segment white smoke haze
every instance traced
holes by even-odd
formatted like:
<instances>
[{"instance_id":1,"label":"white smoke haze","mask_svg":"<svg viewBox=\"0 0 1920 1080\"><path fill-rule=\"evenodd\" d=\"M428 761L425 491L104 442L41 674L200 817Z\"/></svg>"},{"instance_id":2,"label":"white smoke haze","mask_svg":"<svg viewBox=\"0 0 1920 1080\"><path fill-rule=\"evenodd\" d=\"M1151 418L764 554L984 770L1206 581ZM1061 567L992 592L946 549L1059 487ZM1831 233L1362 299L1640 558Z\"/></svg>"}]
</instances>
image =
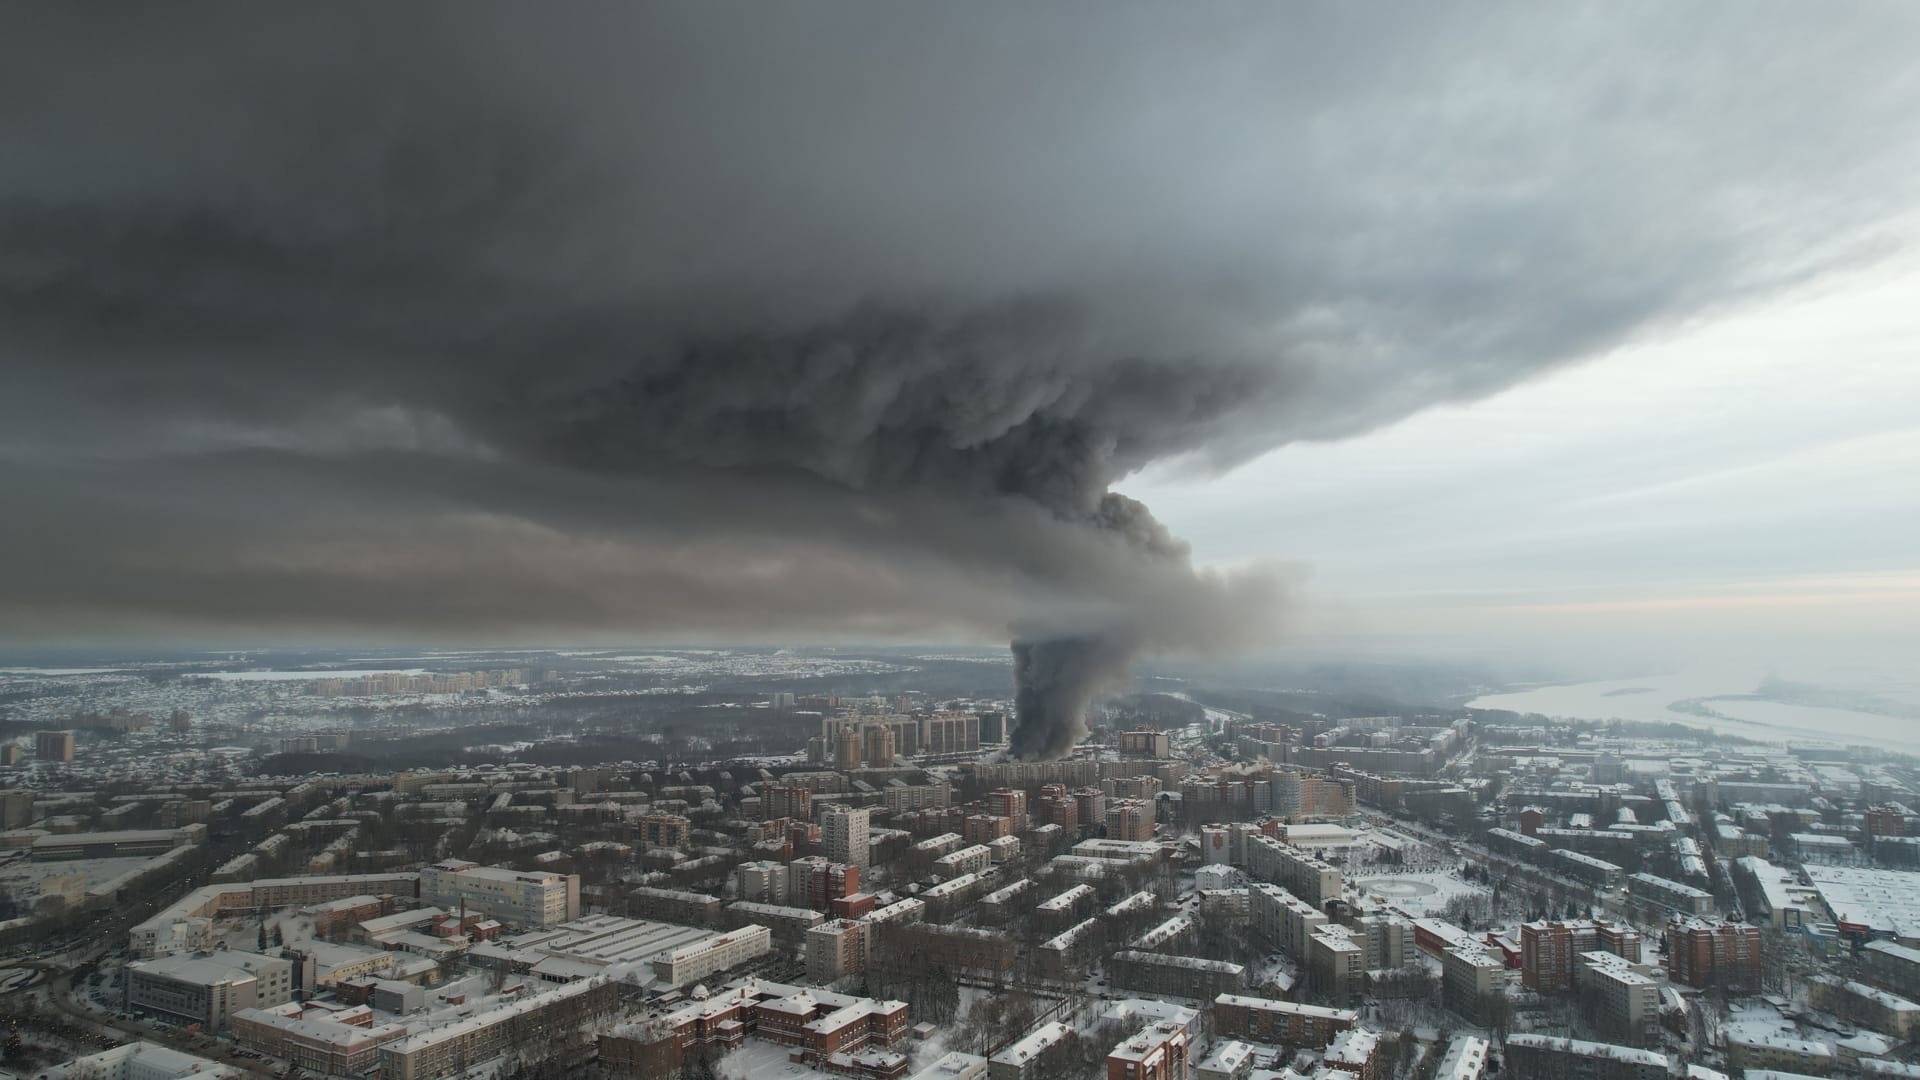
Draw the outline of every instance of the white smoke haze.
<instances>
[{"instance_id":1,"label":"white smoke haze","mask_svg":"<svg viewBox=\"0 0 1920 1080\"><path fill-rule=\"evenodd\" d=\"M1283 614L1281 570L1198 570L1166 528L1112 485L1156 462L1219 470L1294 440L1344 438L1438 403L1472 398L1875 255L1887 212L1911 201L1914 7L1834 13L1781 2L1706 11L1657 6L1405 6L1390 17L1241 5L1107 5L1097 21L1065 3L943 8L873 4L646 7L346 3L293 13L213 3L178 12L40 7L0 39L0 145L18 148L0 174L0 448L18 528L0 532L0 591L0 635L34 639L194 633L491 639L781 636L1014 638L1022 681L1019 754L1059 754L1079 729L1086 700L1142 650L1201 652L1261 641Z\"/></svg>"}]
</instances>

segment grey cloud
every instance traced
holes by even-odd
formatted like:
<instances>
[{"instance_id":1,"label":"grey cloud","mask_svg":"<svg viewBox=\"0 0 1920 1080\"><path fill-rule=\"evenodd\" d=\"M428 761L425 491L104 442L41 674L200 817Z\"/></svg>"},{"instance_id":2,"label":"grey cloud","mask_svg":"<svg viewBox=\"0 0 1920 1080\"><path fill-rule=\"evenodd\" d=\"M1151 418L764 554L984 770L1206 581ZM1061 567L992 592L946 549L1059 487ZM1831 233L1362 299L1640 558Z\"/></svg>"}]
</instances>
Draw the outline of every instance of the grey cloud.
<instances>
[{"instance_id":1,"label":"grey cloud","mask_svg":"<svg viewBox=\"0 0 1920 1080\"><path fill-rule=\"evenodd\" d=\"M1219 3L1197 7L1037 5L335 5L296 12L217 4L159 11L45 5L16 15L0 51L0 358L8 372L0 446L36 492L38 580L7 599L77 624L155 618L420 626L815 629L842 617L898 632L941 624L1178 648L1207 646L1253 627L1275 592L1196 574L1167 530L1108 486L1146 464L1189 456L1218 468L1294 440L1347 436L1441 401L1465 399L1873 253L1879 222L1910 205L1916 12L1899 4L1817 12L1800 5L1305 9ZM152 470L200 514L143 508L165 540L141 560L59 490L78 460ZM161 580L217 552L276 583ZM726 568L781 551L814 569L743 586ZM497 587L454 597L431 553L444 545ZM327 476L301 538L287 535L283 486L320 483ZM236 459L279 480L232 484ZM132 497L98 464L100 500Z\"/></svg>"}]
</instances>

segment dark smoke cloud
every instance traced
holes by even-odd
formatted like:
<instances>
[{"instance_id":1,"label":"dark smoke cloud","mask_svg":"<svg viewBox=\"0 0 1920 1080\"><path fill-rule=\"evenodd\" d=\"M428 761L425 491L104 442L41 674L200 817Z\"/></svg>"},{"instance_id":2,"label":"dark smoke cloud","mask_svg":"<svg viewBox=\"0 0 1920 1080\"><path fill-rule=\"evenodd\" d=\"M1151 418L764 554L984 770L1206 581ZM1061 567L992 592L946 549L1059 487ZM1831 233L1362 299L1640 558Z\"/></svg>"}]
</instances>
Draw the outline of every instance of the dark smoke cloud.
<instances>
[{"instance_id":1,"label":"dark smoke cloud","mask_svg":"<svg viewBox=\"0 0 1920 1080\"><path fill-rule=\"evenodd\" d=\"M1272 619L1276 579L1195 570L1177 539L1112 485L1156 461L1220 468L1293 440L1344 437L1439 402L1467 399L1873 253L1878 223L1911 205L1914 8L1567 6L1296 10L1263 5L1019 5L426 5L143 9L51 4L21 9L0 38L0 439L17 527L0 532L0 631L15 636L177 632L421 635L1020 635L1024 688L1047 714L1027 752L1057 752L1094 688L1136 649L1207 649L1242 639Z\"/></svg>"},{"instance_id":2,"label":"dark smoke cloud","mask_svg":"<svg viewBox=\"0 0 1920 1080\"><path fill-rule=\"evenodd\" d=\"M1009 749L1015 758L1051 758L1066 755L1085 733L1084 714L1089 700L1118 679L1138 650L1138 643L1126 632L1108 632L1015 641L1012 647L1015 662L1016 720Z\"/></svg>"}]
</instances>

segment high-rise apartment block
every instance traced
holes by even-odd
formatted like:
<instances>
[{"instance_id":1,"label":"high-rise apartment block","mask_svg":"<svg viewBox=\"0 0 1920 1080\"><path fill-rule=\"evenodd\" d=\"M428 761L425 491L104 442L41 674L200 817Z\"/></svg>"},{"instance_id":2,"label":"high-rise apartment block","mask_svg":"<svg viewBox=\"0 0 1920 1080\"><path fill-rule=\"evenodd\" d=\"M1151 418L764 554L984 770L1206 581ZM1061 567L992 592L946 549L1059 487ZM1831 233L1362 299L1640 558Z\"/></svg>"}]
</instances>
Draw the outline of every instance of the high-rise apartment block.
<instances>
[{"instance_id":1,"label":"high-rise apartment block","mask_svg":"<svg viewBox=\"0 0 1920 1080\"><path fill-rule=\"evenodd\" d=\"M1140 729L1119 734L1119 750L1122 755L1163 759L1171 756L1170 737L1165 732L1148 729Z\"/></svg>"},{"instance_id":2,"label":"high-rise apartment block","mask_svg":"<svg viewBox=\"0 0 1920 1080\"><path fill-rule=\"evenodd\" d=\"M977 752L980 747L979 717L975 714L955 711L944 711L923 717L920 722L920 752L929 755L948 755Z\"/></svg>"},{"instance_id":3,"label":"high-rise apartment block","mask_svg":"<svg viewBox=\"0 0 1920 1080\"><path fill-rule=\"evenodd\" d=\"M635 824L635 837L640 846L650 849L683 849L690 843L691 821L682 815L651 813L641 816Z\"/></svg>"},{"instance_id":4,"label":"high-rise apartment block","mask_svg":"<svg viewBox=\"0 0 1920 1080\"><path fill-rule=\"evenodd\" d=\"M1154 815L1151 805L1141 800L1133 799L1117 799L1109 803L1105 816L1107 835L1109 839L1129 841L1149 841L1153 839L1154 827Z\"/></svg>"},{"instance_id":5,"label":"high-rise apartment block","mask_svg":"<svg viewBox=\"0 0 1920 1080\"><path fill-rule=\"evenodd\" d=\"M1031 818L1034 825L1056 825L1069 834L1077 833L1081 821L1077 799L1068 794L1064 785L1044 785L1032 805Z\"/></svg>"},{"instance_id":6,"label":"high-rise apartment block","mask_svg":"<svg viewBox=\"0 0 1920 1080\"><path fill-rule=\"evenodd\" d=\"M1641 936L1631 927L1595 920L1539 921L1521 925L1522 984L1526 989L1538 992L1570 991L1575 985L1576 965L1581 954L1598 949L1637 964L1641 958Z\"/></svg>"},{"instance_id":7,"label":"high-rise apartment block","mask_svg":"<svg viewBox=\"0 0 1920 1080\"><path fill-rule=\"evenodd\" d=\"M1186 1025L1169 1021L1162 1021L1146 1027L1114 1048L1106 1059L1106 1080L1188 1080L1191 1054L1190 1035Z\"/></svg>"},{"instance_id":8,"label":"high-rise apartment block","mask_svg":"<svg viewBox=\"0 0 1920 1080\"><path fill-rule=\"evenodd\" d=\"M1027 795L1025 791L1007 788L1001 788L987 794L986 799L987 813L1009 819L1012 831L1017 834L1027 832L1029 821Z\"/></svg>"},{"instance_id":9,"label":"high-rise apartment block","mask_svg":"<svg viewBox=\"0 0 1920 1080\"><path fill-rule=\"evenodd\" d=\"M1755 926L1694 918L1676 918L1668 923L1665 933L1666 952L1670 978L1673 982L1696 988L1722 986L1736 993L1758 993L1762 974L1761 930Z\"/></svg>"},{"instance_id":10,"label":"high-rise apartment block","mask_svg":"<svg viewBox=\"0 0 1920 1080\"><path fill-rule=\"evenodd\" d=\"M804 785L770 783L759 787L761 818L765 820L776 820L784 818L806 821L812 820L812 790Z\"/></svg>"},{"instance_id":11,"label":"high-rise apartment block","mask_svg":"<svg viewBox=\"0 0 1920 1080\"><path fill-rule=\"evenodd\" d=\"M869 853L870 811L866 808L835 806L827 811L822 820L823 842L827 859L865 869L870 865Z\"/></svg>"},{"instance_id":12,"label":"high-rise apartment block","mask_svg":"<svg viewBox=\"0 0 1920 1080\"><path fill-rule=\"evenodd\" d=\"M42 761L68 763L75 760L75 735L69 731L44 731L36 734L35 743L37 757Z\"/></svg>"},{"instance_id":13,"label":"high-rise apartment block","mask_svg":"<svg viewBox=\"0 0 1920 1080\"><path fill-rule=\"evenodd\" d=\"M735 869L735 891L738 898L747 901L774 904L786 904L789 896L789 869L786 864L770 860L757 860L739 865Z\"/></svg>"}]
</instances>

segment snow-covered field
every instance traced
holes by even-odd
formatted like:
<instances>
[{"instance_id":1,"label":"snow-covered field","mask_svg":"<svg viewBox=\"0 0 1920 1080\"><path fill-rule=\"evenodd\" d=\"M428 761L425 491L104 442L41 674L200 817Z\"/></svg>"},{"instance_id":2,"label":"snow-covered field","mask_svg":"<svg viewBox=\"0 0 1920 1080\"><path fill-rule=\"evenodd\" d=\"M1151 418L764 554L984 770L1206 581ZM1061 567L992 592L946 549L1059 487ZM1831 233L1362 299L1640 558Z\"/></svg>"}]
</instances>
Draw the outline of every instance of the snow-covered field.
<instances>
[{"instance_id":1,"label":"snow-covered field","mask_svg":"<svg viewBox=\"0 0 1920 1080\"><path fill-rule=\"evenodd\" d=\"M1442 911L1450 901L1459 896L1491 895L1485 887L1466 881L1451 871L1432 871L1397 873L1393 867L1380 867L1378 873L1355 880L1355 887L1416 914Z\"/></svg>"}]
</instances>

